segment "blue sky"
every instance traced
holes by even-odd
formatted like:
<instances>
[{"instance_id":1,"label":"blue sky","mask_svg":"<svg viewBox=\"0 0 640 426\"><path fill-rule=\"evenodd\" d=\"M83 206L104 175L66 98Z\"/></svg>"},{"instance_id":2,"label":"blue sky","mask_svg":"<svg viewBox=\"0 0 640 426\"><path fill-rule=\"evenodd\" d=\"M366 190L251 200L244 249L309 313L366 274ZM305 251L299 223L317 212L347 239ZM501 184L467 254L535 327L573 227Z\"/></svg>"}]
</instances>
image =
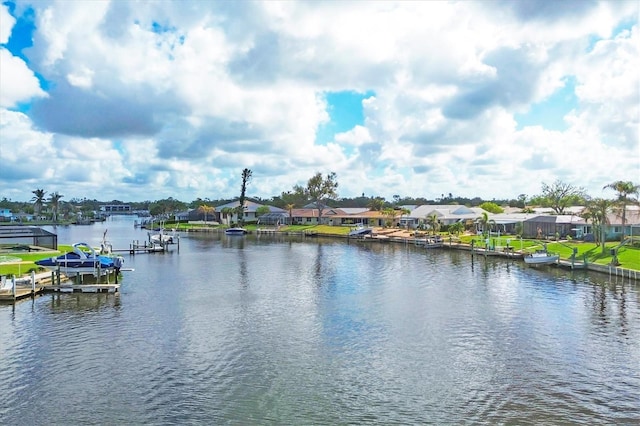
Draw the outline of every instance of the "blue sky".
<instances>
[{"instance_id":1,"label":"blue sky","mask_svg":"<svg viewBox=\"0 0 640 426\"><path fill-rule=\"evenodd\" d=\"M638 31L639 2L566 1L550 3L545 0L421 2L207 2L185 1L141 2L40 1L4 2L0 12L0 197L27 201L38 188L73 198L132 201L173 197L183 200L232 198L239 194L241 170L247 166L254 172L248 195L268 198L303 184L317 172L337 172L340 196L410 196L432 198L445 194L498 199L540 194L542 184L558 179L584 188L593 196L606 196L601 187L617 179L640 181L639 104L640 37Z\"/></svg>"}]
</instances>

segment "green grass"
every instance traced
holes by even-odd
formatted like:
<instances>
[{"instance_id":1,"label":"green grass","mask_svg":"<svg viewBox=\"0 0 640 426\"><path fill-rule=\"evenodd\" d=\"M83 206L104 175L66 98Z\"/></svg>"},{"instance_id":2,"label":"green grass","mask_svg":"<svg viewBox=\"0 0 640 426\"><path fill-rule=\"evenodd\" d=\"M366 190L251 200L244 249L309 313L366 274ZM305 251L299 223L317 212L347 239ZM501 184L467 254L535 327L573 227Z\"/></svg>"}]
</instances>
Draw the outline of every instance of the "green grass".
<instances>
[{"instance_id":1,"label":"green grass","mask_svg":"<svg viewBox=\"0 0 640 426\"><path fill-rule=\"evenodd\" d=\"M569 260L573 252L573 248L577 248L577 253L576 260L582 262L585 257L588 263L593 263L603 265L609 265L613 257L610 253L610 249L618 246L619 242L607 242L605 245L606 249L604 255L602 252L602 247L593 243L577 241L569 241L555 242L551 241L545 242L539 240L519 239L514 236L501 236L500 238L494 237L490 237L491 245L495 241L496 246L506 246L508 238L510 240L509 244L517 250L521 250L525 252L532 252L543 247L542 244L546 242L547 250L550 252L559 254L561 259ZM618 258L619 266L629 269L640 270L640 249L628 246L623 246L618 251ZM460 241L464 243L470 244L471 240L475 240L475 244L480 247L484 247L485 239L481 236L465 235L460 237Z\"/></svg>"},{"instance_id":2,"label":"green grass","mask_svg":"<svg viewBox=\"0 0 640 426\"><path fill-rule=\"evenodd\" d=\"M36 261L43 259L57 256L61 254L73 250L71 245L58 245L58 251L51 251L36 253L31 252L29 253L20 252L16 253L9 253L5 255L12 258L19 258L21 262L20 264L6 264L0 263L0 275L12 276L11 275L21 276L29 274L31 271L42 272L47 270L35 264Z\"/></svg>"}]
</instances>

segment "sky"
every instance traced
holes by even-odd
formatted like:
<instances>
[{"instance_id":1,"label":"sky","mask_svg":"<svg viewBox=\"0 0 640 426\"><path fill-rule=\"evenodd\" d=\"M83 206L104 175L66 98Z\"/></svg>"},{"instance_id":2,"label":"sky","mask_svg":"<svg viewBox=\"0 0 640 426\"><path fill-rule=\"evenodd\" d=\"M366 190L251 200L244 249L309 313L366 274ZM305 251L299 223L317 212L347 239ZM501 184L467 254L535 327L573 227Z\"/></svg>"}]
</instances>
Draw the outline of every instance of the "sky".
<instances>
[{"instance_id":1,"label":"sky","mask_svg":"<svg viewBox=\"0 0 640 426\"><path fill-rule=\"evenodd\" d=\"M592 197L614 197L602 187L619 179L640 183L640 1L545 0L441 1L139 1L37 1L9 1L0 4L0 198L29 202L35 189L63 194L63 201L75 198L129 201L152 201L172 197L181 201L229 199L240 196L242 169L249 168L253 175L246 195L268 199L305 183L316 173L336 172L339 197L422 197L435 200L443 194L488 199L507 199L540 194L542 185L559 180L585 189Z\"/></svg>"}]
</instances>

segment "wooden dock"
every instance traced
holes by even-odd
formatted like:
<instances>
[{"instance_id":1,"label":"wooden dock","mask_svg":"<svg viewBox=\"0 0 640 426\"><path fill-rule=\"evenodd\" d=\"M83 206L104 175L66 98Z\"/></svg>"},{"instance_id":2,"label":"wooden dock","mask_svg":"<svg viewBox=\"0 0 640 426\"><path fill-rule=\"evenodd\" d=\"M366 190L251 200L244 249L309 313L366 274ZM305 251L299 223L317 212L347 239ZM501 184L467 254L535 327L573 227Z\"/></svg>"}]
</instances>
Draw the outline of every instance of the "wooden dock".
<instances>
[{"instance_id":1,"label":"wooden dock","mask_svg":"<svg viewBox=\"0 0 640 426\"><path fill-rule=\"evenodd\" d=\"M120 286L119 284L61 284L59 285L46 285L42 287L42 292L76 293L118 293Z\"/></svg>"},{"instance_id":2,"label":"wooden dock","mask_svg":"<svg viewBox=\"0 0 640 426\"><path fill-rule=\"evenodd\" d=\"M116 283L90 283L84 284L71 282L72 278L55 272L47 272L38 274L32 273L31 277L26 277L15 279L4 278L5 287L0 288L0 302L13 303L28 298L33 298L44 293L117 293L120 287L116 278Z\"/></svg>"},{"instance_id":3,"label":"wooden dock","mask_svg":"<svg viewBox=\"0 0 640 426\"><path fill-rule=\"evenodd\" d=\"M177 243L157 243L145 242L141 243L138 241L134 241L130 244L129 248L123 249L112 249L111 252L116 253L128 253L132 255L143 253L159 253L165 252L169 250L169 246L173 244L177 244L179 249L179 239Z\"/></svg>"}]
</instances>

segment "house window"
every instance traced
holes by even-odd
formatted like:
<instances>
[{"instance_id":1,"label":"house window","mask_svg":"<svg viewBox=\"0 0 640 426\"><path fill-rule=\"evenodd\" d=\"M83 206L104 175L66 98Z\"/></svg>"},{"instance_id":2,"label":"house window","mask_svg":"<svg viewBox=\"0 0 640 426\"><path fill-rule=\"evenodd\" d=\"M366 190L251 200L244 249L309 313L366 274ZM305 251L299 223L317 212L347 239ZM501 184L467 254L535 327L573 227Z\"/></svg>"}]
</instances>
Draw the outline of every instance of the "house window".
<instances>
[{"instance_id":1,"label":"house window","mask_svg":"<svg viewBox=\"0 0 640 426\"><path fill-rule=\"evenodd\" d=\"M613 228L613 232L616 233L621 233L621 227L617 226L614 226Z\"/></svg>"}]
</instances>

